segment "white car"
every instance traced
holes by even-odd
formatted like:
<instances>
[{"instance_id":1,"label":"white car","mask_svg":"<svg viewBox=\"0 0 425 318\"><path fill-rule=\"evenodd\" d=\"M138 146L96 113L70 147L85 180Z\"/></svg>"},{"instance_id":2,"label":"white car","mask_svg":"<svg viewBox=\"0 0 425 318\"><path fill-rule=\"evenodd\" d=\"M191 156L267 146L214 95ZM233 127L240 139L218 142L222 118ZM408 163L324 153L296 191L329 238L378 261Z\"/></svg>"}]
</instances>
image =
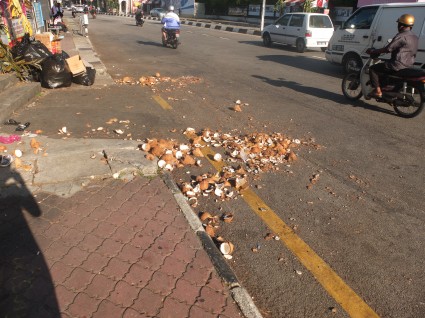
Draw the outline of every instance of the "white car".
<instances>
[{"instance_id":1,"label":"white car","mask_svg":"<svg viewBox=\"0 0 425 318\"><path fill-rule=\"evenodd\" d=\"M334 31L334 27L331 20L328 15L316 13L288 13L276 20L274 24L265 27L262 33L263 42L265 46L271 46L273 42L296 46L298 52L302 53L307 48L321 48L322 51L325 51L332 36Z\"/></svg>"}]
</instances>

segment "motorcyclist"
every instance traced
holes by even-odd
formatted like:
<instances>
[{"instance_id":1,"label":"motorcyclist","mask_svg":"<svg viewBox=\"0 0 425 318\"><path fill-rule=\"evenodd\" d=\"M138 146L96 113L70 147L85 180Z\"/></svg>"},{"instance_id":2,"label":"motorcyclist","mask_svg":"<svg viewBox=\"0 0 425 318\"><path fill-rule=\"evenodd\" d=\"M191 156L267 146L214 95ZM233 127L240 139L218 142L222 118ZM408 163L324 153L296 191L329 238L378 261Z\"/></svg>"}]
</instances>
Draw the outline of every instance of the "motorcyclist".
<instances>
[{"instance_id":1,"label":"motorcyclist","mask_svg":"<svg viewBox=\"0 0 425 318\"><path fill-rule=\"evenodd\" d=\"M161 21L161 22L164 26L163 25L162 32L163 42L165 42L167 38L167 30L171 30L171 29L175 30L179 30L180 28L180 20L179 16L175 13L174 12L174 6L170 5L167 12L163 17Z\"/></svg>"},{"instance_id":2,"label":"motorcyclist","mask_svg":"<svg viewBox=\"0 0 425 318\"><path fill-rule=\"evenodd\" d=\"M382 92L379 80L379 74L392 74L403 69L408 68L413 66L418 48L418 37L411 31L415 21L414 15L408 14L404 14L397 19L398 25L398 31L399 31L389 44L380 49L368 49L366 52L371 55L378 55L384 53L391 53L391 59L383 63L378 63L371 66L369 70L371 81L375 89L368 95L371 97L378 98L382 97Z\"/></svg>"},{"instance_id":3,"label":"motorcyclist","mask_svg":"<svg viewBox=\"0 0 425 318\"><path fill-rule=\"evenodd\" d=\"M75 18L77 13L77 11L75 7L73 5L72 10L72 17Z\"/></svg>"},{"instance_id":4,"label":"motorcyclist","mask_svg":"<svg viewBox=\"0 0 425 318\"><path fill-rule=\"evenodd\" d=\"M135 16L136 22L140 23L143 19L144 18L144 14L142 8L142 7L140 4L137 8L136 13L135 11Z\"/></svg>"}]
</instances>

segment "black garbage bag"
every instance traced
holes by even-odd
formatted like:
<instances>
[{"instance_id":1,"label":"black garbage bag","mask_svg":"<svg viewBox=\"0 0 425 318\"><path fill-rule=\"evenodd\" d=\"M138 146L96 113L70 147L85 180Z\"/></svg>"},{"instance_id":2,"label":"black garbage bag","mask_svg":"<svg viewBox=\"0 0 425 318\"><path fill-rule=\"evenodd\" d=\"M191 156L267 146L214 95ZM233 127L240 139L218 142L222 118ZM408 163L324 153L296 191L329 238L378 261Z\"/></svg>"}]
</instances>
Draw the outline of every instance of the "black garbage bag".
<instances>
[{"instance_id":1,"label":"black garbage bag","mask_svg":"<svg viewBox=\"0 0 425 318\"><path fill-rule=\"evenodd\" d=\"M70 57L69 54L64 51L60 52L62 53L57 53L53 55L57 58L55 59L60 59L65 60Z\"/></svg>"},{"instance_id":2,"label":"black garbage bag","mask_svg":"<svg viewBox=\"0 0 425 318\"><path fill-rule=\"evenodd\" d=\"M50 56L52 56L52 54L49 50L44 44L39 41L32 41L27 33L22 40L13 47L11 51L14 58L20 60L24 60L27 62L36 61L41 63L45 59Z\"/></svg>"},{"instance_id":3,"label":"black garbage bag","mask_svg":"<svg viewBox=\"0 0 425 318\"><path fill-rule=\"evenodd\" d=\"M86 86L90 86L94 84L96 72L96 69L90 67L86 67L86 72L72 78L72 82L78 84Z\"/></svg>"},{"instance_id":4,"label":"black garbage bag","mask_svg":"<svg viewBox=\"0 0 425 318\"><path fill-rule=\"evenodd\" d=\"M41 86L45 88L54 88L67 87L71 86L72 82L72 74L66 62L62 59L55 56L50 56L43 61L42 65L41 78Z\"/></svg>"}]
</instances>

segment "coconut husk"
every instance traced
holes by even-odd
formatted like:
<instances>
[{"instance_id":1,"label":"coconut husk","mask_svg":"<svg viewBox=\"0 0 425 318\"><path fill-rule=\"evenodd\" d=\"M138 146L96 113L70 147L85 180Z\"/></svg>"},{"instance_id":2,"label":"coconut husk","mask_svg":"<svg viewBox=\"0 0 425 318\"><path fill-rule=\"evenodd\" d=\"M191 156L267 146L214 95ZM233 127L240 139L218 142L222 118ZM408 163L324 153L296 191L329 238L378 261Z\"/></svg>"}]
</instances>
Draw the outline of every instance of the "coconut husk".
<instances>
[{"instance_id":1,"label":"coconut husk","mask_svg":"<svg viewBox=\"0 0 425 318\"><path fill-rule=\"evenodd\" d=\"M296 154L295 153L291 151L291 153L290 151L287 157L287 161L289 162L296 161L298 159Z\"/></svg>"},{"instance_id":2,"label":"coconut husk","mask_svg":"<svg viewBox=\"0 0 425 318\"><path fill-rule=\"evenodd\" d=\"M185 155L182 162L185 165L194 165L196 162L194 158L189 155Z\"/></svg>"},{"instance_id":3,"label":"coconut husk","mask_svg":"<svg viewBox=\"0 0 425 318\"><path fill-rule=\"evenodd\" d=\"M204 157L204 154L203 154L201 149L197 147L193 150L192 154L196 157Z\"/></svg>"}]
</instances>

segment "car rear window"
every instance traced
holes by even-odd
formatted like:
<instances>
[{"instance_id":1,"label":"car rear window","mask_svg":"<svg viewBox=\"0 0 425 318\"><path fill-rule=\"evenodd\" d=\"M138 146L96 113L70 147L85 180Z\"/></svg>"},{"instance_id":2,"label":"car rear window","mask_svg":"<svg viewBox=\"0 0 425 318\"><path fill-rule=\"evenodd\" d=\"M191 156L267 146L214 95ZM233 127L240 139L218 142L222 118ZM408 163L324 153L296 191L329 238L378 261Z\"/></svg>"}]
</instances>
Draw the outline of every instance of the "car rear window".
<instances>
[{"instance_id":1,"label":"car rear window","mask_svg":"<svg viewBox=\"0 0 425 318\"><path fill-rule=\"evenodd\" d=\"M325 15L311 15L310 18L309 24L311 28L333 28L331 21L329 17Z\"/></svg>"}]
</instances>

